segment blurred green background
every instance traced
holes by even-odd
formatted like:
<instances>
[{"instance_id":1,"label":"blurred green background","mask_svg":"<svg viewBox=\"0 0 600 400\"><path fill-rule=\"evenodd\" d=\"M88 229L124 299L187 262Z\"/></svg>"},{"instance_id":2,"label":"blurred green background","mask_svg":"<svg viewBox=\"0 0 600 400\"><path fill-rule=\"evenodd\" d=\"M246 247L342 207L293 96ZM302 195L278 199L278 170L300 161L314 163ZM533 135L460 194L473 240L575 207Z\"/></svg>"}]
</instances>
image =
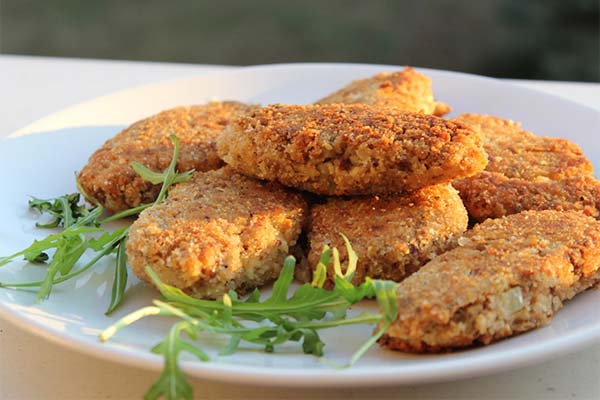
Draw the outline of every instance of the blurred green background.
<instances>
[{"instance_id":1,"label":"blurred green background","mask_svg":"<svg viewBox=\"0 0 600 400\"><path fill-rule=\"evenodd\" d=\"M175 0L121 1L117 0L87 1L0 0L0 53L18 54L244 65L287 62L355 62L409 65L455 70L500 77L565 80L600 81L600 65L599 0L507 0L457 1L325 0L318 1L236 0L210 1Z\"/></svg>"}]
</instances>

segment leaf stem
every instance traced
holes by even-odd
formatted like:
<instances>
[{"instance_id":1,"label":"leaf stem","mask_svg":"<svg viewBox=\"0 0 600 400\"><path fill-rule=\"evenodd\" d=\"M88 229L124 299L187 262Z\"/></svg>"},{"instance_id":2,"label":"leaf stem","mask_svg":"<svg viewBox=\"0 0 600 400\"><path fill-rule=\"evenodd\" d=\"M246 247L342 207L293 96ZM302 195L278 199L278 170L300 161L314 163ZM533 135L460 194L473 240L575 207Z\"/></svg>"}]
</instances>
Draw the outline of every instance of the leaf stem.
<instances>
[{"instance_id":1,"label":"leaf stem","mask_svg":"<svg viewBox=\"0 0 600 400\"><path fill-rule=\"evenodd\" d=\"M52 282L53 284L57 284L68 280L76 276L81 274L91 268L98 261L106 255L111 253L114 249L114 245L122 239L122 235L120 235L109 242L102 250L97 253L95 257L82 267L68 274L62 276L58 278L54 278ZM33 287L40 286L46 281L42 280L43 281L39 281L20 283L6 283L0 282L0 287L12 288L25 287Z\"/></svg>"},{"instance_id":2,"label":"leaf stem","mask_svg":"<svg viewBox=\"0 0 600 400\"><path fill-rule=\"evenodd\" d=\"M152 316L160 315L164 312L158 307L154 306L147 306L125 316L115 323L107 328L100 334L99 338L101 342L103 342L111 338L116 332L125 327L145 317Z\"/></svg>"},{"instance_id":3,"label":"leaf stem","mask_svg":"<svg viewBox=\"0 0 600 400\"><path fill-rule=\"evenodd\" d=\"M124 294L127 284L128 277L127 266L126 244L128 236L127 237L127 231L118 244L117 257L114 278L111 293L111 301L105 315L109 315L118 308L124 298Z\"/></svg>"},{"instance_id":4,"label":"leaf stem","mask_svg":"<svg viewBox=\"0 0 600 400\"><path fill-rule=\"evenodd\" d=\"M102 225L112 221L128 217L139 214L140 212L153 205L152 203L148 204L143 204L136 207L113 214L105 218L98 221L99 224Z\"/></svg>"}]
</instances>

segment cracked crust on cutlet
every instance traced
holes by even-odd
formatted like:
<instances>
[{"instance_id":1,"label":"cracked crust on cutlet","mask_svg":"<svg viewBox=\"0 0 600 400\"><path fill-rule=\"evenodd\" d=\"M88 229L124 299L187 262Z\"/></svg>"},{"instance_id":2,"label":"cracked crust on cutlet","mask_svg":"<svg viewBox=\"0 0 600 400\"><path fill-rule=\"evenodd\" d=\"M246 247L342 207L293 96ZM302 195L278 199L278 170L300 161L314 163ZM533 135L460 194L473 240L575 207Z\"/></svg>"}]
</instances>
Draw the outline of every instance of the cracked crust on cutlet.
<instances>
[{"instance_id":1,"label":"cracked crust on cutlet","mask_svg":"<svg viewBox=\"0 0 600 400\"><path fill-rule=\"evenodd\" d=\"M163 171L170 163L173 152L173 144L170 135L176 135L180 143L180 151L177 168L181 172L193 169L197 171L206 171L216 169L224 165L217 154L215 140L232 118L254 107L234 101L226 102L213 102L203 105L176 108L168 110L139 121L130 126L108 141L90 157L88 164L79 172L78 181L90 201L100 203L109 211L116 212L154 201L160 190L160 185L154 185L142 179L131 167L131 162L136 161L155 171Z\"/></svg>"},{"instance_id":2,"label":"cracked crust on cutlet","mask_svg":"<svg viewBox=\"0 0 600 400\"><path fill-rule=\"evenodd\" d=\"M262 179L274 180L291 187L324 195L358 195L409 192L434 184L445 183L457 178L472 175L483 170L487 161L479 135L464 125L428 115L391 110L381 111L365 105L274 105L258 109L232 122L217 140L218 153L228 165L246 175Z\"/></svg>"},{"instance_id":3,"label":"cracked crust on cutlet","mask_svg":"<svg viewBox=\"0 0 600 400\"><path fill-rule=\"evenodd\" d=\"M192 180L175 186L169 192L168 198L159 205L146 209L131 226L127 248L128 259L134 273L143 280L149 281L145 271L146 266L151 267L165 283L178 287L194 297L205 298L217 298L230 290L243 293L270 282L278 276L285 258L298 239L307 215L307 206L301 195L290 191L274 183L263 182L243 176L226 167L218 170L194 174Z\"/></svg>"},{"instance_id":4,"label":"cracked crust on cutlet","mask_svg":"<svg viewBox=\"0 0 600 400\"><path fill-rule=\"evenodd\" d=\"M409 67L400 71L379 73L369 78L354 81L337 91L319 100L315 104L331 104L335 103L352 104L363 104L373 106L378 109L389 108L396 108L402 111L413 112L442 116L450 112L451 108L446 104L434 100L431 79Z\"/></svg>"},{"instance_id":5,"label":"cracked crust on cutlet","mask_svg":"<svg viewBox=\"0 0 600 400\"><path fill-rule=\"evenodd\" d=\"M437 257L399 284L397 291L399 315L380 340L380 344L391 349L412 352L440 352L477 344L485 344L545 325L568 299L600 282L600 222L580 212L528 211L498 219L489 220L477 225L458 240L459 246Z\"/></svg>"}]
</instances>

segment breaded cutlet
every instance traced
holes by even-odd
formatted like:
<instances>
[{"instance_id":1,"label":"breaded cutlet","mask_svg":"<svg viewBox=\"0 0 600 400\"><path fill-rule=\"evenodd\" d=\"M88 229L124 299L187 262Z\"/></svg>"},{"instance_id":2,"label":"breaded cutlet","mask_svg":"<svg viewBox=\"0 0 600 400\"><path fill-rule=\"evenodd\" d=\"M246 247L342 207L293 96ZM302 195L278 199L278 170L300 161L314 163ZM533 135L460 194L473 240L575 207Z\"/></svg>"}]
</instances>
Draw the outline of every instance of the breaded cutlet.
<instances>
[{"instance_id":1,"label":"breaded cutlet","mask_svg":"<svg viewBox=\"0 0 600 400\"><path fill-rule=\"evenodd\" d=\"M434 257L454 247L457 239L467 229L468 219L467 213L456 190L448 184L430 186L408 195L401 196L397 195L360 197L348 199L340 198L330 198L323 204L312 206L308 232L309 251L308 258L309 273L304 276L304 280L311 279L313 269L317 264L324 245L335 247L340 251L340 260L344 266L348 258L340 232L346 235L358 257L357 268L352 282L357 285L363 282L366 277L400 281L418 269ZM334 272L332 262L328 272L328 283L333 283Z\"/></svg>"},{"instance_id":2,"label":"breaded cutlet","mask_svg":"<svg viewBox=\"0 0 600 400\"><path fill-rule=\"evenodd\" d=\"M397 291L399 316L380 340L380 344L395 350L411 352L438 352L479 344L485 344L548 324L553 316L568 299L600 282L600 222L579 212L546 210L524 212L497 219L490 219L476 226L458 239L459 246L437 257L399 284Z\"/></svg>"},{"instance_id":3,"label":"breaded cutlet","mask_svg":"<svg viewBox=\"0 0 600 400\"><path fill-rule=\"evenodd\" d=\"M453 120L466 124L480 133L489 161L484 172L453 181L453 185L458 189L471 218L477 221L504 216L526 210L554 209L559 210L582 210L588 214L598 216L598 181L591 177L593 167L578 145L565 139L541 137L524 130L519 123L493 116L473 114L463 114Z\"/></svg>"},{"instance_id":4,"label":"breaded cutlet","mask_svg":"<svg viewBox=\"0 0 600 400\"><path fill-rule=\"evenodd\" d=\"M361 195L406 192L472 175L483 170L487 161L479 135L465 125L424 114L403 112L392 109L381 111L369 106L358 105L329 104L325 105L276 105L260 108L233 121L217 139L218 153L227 164L245 175L279 182L287 186L323 195Z\"/></svg>"},{"instance_id":5,"label":"breaded cutlet","mask_svg":"<svg viewBox=\"0 0 600 400\"><path fill-rule=\"evenodd\" d=\"M317 101L316 104L331 104L335 103L352 104L365 104L380 109L393 107L402 111L413 112L442 116L450 112L450 107L446 104L434 100L431 79L409 67L400 71L392 72L383 72L369 78L354 81L337 91Z\"/></svg>"},{"instance_id":6,"label":"breaded cutlet","mask_svg":"<svg viewBox=\"0 0 600 400\"><path fill-rule=\"evenodd\" d=\"M508 178L502 174L489 172L483 172L471 177L457 180L453 182L453 186L458 190L463 201L469 211L469 216L476 221L482 221L488 218L497 218L527 210L555 210L564 211L568 210L579 211L600 220L600 182L592 176L574 176L555 181L549 180L532 182L516 178Z\"/></svg>"},{"instance_id":7,"label":"breaded cutlet","mask_svg":"<svg viewBox=\"0 0 600 400\"><path fill-rule=\"evenodd\" d=\"M556 180L572 176L593 174L593 167L578 145L566 139L538 136L523 129L519 123L510 120L488 115L470 114L463 114L451 120L467 125L479 133L482 139L484 148L488 156L488 162L485 171L500 173L509 178L517 178L529 181L535 181L551 179Z\"/></svg>"},{"instance_id":8,"label":"breaded cutlet","mask_svg":"<svg viewBox=\"0 0 600 400\"><path fill-rule=\"evenodd\" d=\"M195 173L192 180L174 186L163 203L146 209L131 226L127 249L128 260L134 273L143 280L148 280L145 270L146 265L151 267L165 283L175 286L196 298L217 298L230 290L235 290L241 294L272 281L276 278L291 247L295 245L307 217L307 206L301 195L290 191L275 183L264 182L243 176L227 167L218 170Z\"/></svg>"},{"instance_id":9,"label":"breaded cutlet","mask_svg":"<svg viewBox=\"0 0 600 400\"><path fill-rule=\"evenodd\" d=\"M163 171L171 161L173 146L170 136L177 135L181 146L177 167L181 172L193 169L197 171L206 171L220 168L224 164L217 155L215 141L231 118L249 110L252 106L232 101L225 102L212 102L202 105L170 109L137 122L130 126L108 141L90 157L88 164L79 172L78 181L90 201L101 203L108 211L116 212L154 201L160 190L160 185L154 185L142 179L131 167L131 161L137 161L155 171Z\"/></svg>"}]
</instances>

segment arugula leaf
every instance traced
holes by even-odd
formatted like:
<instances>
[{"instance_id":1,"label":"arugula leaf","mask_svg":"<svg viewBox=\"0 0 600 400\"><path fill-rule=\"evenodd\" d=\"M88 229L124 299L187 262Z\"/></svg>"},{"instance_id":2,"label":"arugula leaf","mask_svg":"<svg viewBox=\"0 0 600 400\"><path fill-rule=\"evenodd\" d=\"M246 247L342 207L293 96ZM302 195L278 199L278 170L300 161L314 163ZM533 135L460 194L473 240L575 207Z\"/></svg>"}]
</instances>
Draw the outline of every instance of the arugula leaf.
<instances>
[{"instance_id":1,"label":"arugula leaf","mask_svg":"<svg viewBox=\"0 0 600 400\"><path fill-rule=\"evenodd\" d=\"M41 214L45 213L51 215L54 219L45 224L36 223L36 227L43 228L53 228L61 226L62 227L67 228L77 221L79 219L87 215L90 211L85 206L79 204L80 198L80 193L72 193L53 199L40 199L33 196L29 202L29 208L37 210Z\"/></svg>"},{"instance_id":2,"label":"arugula leaf","mask_svg":"<svg viewBox=\"0 0 600 400\"><path fill-rule=\"evenodd\" d=\"M48 298L53 287L56 282L56 277L58 273L63 278L70 277L75 275L69 275L75 265L90 246L83 233L76 233L78 229L71 229L74 225L62 233L62 235L58 235L55 252L46 271L46 276L39 286L39 290L35 300L36 302ZM113 242L109 242L109 246L99 249L103 256L113 251ZM92 266L99 258L94 258L94 263L87 265ZM88 269L84 267L80 270ZM1 286L7 286L6 283Z\"/></svg>"},{"instance_id":3,"label":"arugula leaf","mask_svg":"<svg viewBox=\"0 0 600 400\"><path fill-rule=\"evenodd\" d=\"M143 399L152 400L157 399L163 396L167 399L172 400L181 399L192 400L192 388L185 377L178 365L178 357L181 352L186 351L195 355L201 360L208 360L208 356L198 348L193 346L186 342L181 338L181 333L194 329L189 322L183 321L173 325L164 341L159 346L155 347L155 351L163 355L165 362L162 374L146 393Z\"/></svg>"},{"instance_id":4,"label":"arugula leaf","mask_svg":"<svg viewBox=\"0 0 600 400\"><path fill-rule=\"evenodd\" d=\"M0 258L0 266L6 265L14 259L22 255L27 260L35 259L47 250L55 248L59 245L59 241L66 236L93 233L101 231L101 229L97 228L78 227L74 228L73 227L67 231L50 235L41 240L35 240L30 246L25 249L13 254L12 255Z\"/></svg>"},{"instance_id":5,"label":"arugula leaf","mask_svg":"<svg viewBox=\"0 0 600 400\"><path fill-rule=\"evenodd\" d=\"M331 250L328 245L325 245L323 249L318 263L313 273L313 279L311 285L314 287L322 288L323 287L327 277L327 267L329 264L331 254Z\"/></svg>"},{"instance_id":6,"label":"arugula leaf","mask_svg":"<svg viewBox=\"0 0 600 400\"><path fill-rule=\"evenodd\" d=\"M316 356L323 356L323 349L325 344L320 338L316 329L309 329L303 328L305 329L300 329L304 339L302 344L303 352L306 354L312 354Z\"/></svg>"},{"instance_id":7,"label":"arugula leaf","mask_svg":"<svg viewBox=\"0 0 600 400\"><path fill-rule=\"evenodd\" d=\"M44 279L40 281L15 283L0 282L0 287L39 287L36 302L49 297L54 285L63 282L81 274L91 268L102 258L118 250L110 304L107 310L107 315L115 310L122 301L127 281L127 274L125 244L128 234L128 228L120 228L112 232L99 227L105 223L130 216L164 200L168 189L171 185L190 179L192 171L181 173L176 172L176 165L179 152L179 143L176 137L172 136L174 146L173 157L167 169L161 173L156 173L145 167L145 173L152 172L152 181L158 183L155 178L159 176L163 179L160 193L154 204L146 204L100 219L104 209L98 204L89 209L79 203L81 197L79 193L69 194L53 199L45 199L32 198L28 205L42 214L49 214L53 218L48 224L37 224L37 226L50 228L63 227L61 232L49 235L40 241L35 240L30 246L9 256L0 258L0 266L7 264L22 255L29 262L48 263ZM91 260L78 269L73 269L85 253L95 252ZM77 182L79 190L83 191L79 182ZM49 254L53 249L53 255Z\"/></svg>"},{"instance_id":8,"label":"arugula leaf","mask_svg":"<svg viewBox=\"0 0 600 400\"><path fill-rule=\"evenodd\" d=\"M192 298L180 290L164 283L151 268L146 267L146 273L164 297L165 301L154 300L154 307L146 307L126 316L100 334L101 341L107 341L121 329L145 317L158 315L175 317L181 320L173 325L164 341L151 350L164 356L164 368L160 377L147 394L151 399L163 396L168 399L187 398L192 395L185 377L177 366L179 353L186 351L196 355L205 362L208 358L198 344L185 341L179 336L184 330L190 339L195 339L201 331L230 337L228 343L219 353L223 356L235 353L244 342L262 346L265 352L274 352L279 345L288 342L301 342L302 352L322 357L325 345L319 335L319 330L354 324L380 324L380 329L355 352L345 366L353 365L381 336L397 316L396 283L369 279L357 286L351 283L358 259L347 240L348 264L343 273L337 249L324 248L319 263L322 269L329 263L329 256L333 253L333 262L337 264L334 290L328 291L322 288L323 278L319 278L311 284L304 284L292 291L291 286L296 261L290 256L286 258L279 277L273 285L271 296L261 302L259 292L255 291L245 300L238 299L234 291L217 300L204 300ZM346 312L351 305L367 297L376 297L383 314L364 313L354 317L347 317ZM246 325L247 320L253 324Z\"/></svg>"},{"instance_id":9,"label":"arugula leaf","mask_svg":"<svg viewBox=\"0 0 600 400\"><path fill-rule=\"evenodd\" d=\"M346 300L341 298L335 293L319 288L313 288L308 284L302 285L288 300L287 295L294 272L294 266L290 263L293 257L286 258L287 265L282 269L279 277L273 285L273 295L262 302L258 301L258 295L245 301L231 299L233 306L231 315L258 322L281 315L299 318L303 315L321 315L325 312L336 310L342 307L346 309L349 304ZM206 313L214 313L217 317L222 318L224 307L222 300L201 300L189 296L179 289L171 286L161 281L151 268L147 267L145 272L167 301L174 304L183 309L192 309L194 313L200 310Z\"/></svg>"},{"instance_id":10,"label":"arugula leaf","mask_svg":"<svg viewBox=\"0 0 600 400\"><path fill-rule=\"evenodd\" d=\"M32 263L40 264L44 264L49 258L48 254L44 252L41 252L37 253L25 253L24 255L24 259Z\"/></svg>"},{"instance_id":11,"label":"arugula leaf","mask_svg":"<svg viewBox=\"0 0 600 400\"><path fill-rule=\"evenodd\" d=\"M293 280L294 269L295 265L295 258L292 256L287 256L284 262L283 267L276 282L273 284L272 293L270 297L261 304L267 306L273 304L281 303L286 301L289 288Z\"/></svg>"},{"instance_id":12,"label":"arugula leaf","mask_svg":"<svg viewBox=\"0 0 600 400\"><path fill-rule=\"evenodd\" d=\"M168 316L180 319L170 329L164 340L151 350L164 357L164 369L159 378L146 393L145 398L191 399L192 389L178 363L181 352L188 352L204 362L210 358L196 343L200 332L229 336L228 344L221 349L220 355L232 354L244 343L263 346L265 352L272 352L285 342L299 342L304 353L322 357L325 345L319 335L319 330L355 324L379 324L379 330L357 350L347 365L352 365L375 343L397 317L396 284L392 282L367 279L358 285L352 283L358 259L347 238L342 234L348 257L346 267L342 268L338 249L324 248L310 284L303 284L292 291L291 284L294 276L295 260L291 255L285 259L280 275L274 284L271 296L262 301L258 289L245 299L239 299L234 291L217 300L201 300L190 297L180 290L162 282L150 267L145 270L165 299L126 315L101 333L100 340L105 341L130 324L150 316ZM132 168L143 178L154 184L162 184L159 194L153 204L144 204L101 219L103 208L98 204L89 209L80 204L80 195L76 193L47 200L32 198L29 203L30 208L51 216L50 222L37 226L49 228L61 227L62 231L33 242L29 247L6 257L0 258L0 267L20 256L31 262L47 263L46 276L42 281L19 283L0 283L0 287L39 287L36 301L49 296L54 285L71 279L90 269L102 258L116 252L116 262L110 302L106 314L110 314L122 303L127 284L126 245L129 228L120 228L111 232L100 227L105 223L137 214L147 208L163 202L171 185L191 179L193 171L178 173L176 169L180 142L172 135L174 146L172 161L163 172L156 172L138 163L132 163ZM365 313L352 317L347 317L347 309L364 298L377 298L382 314ZM333 265L333 290L323 290L330 261ZM95 255L80 268L74 268L83 255L90 252Z\"/></svg>"},{"instance_id":13,"label":"arugula leaf","mask_svg":"<svg viewBox=\"0 0 600 400\"><path fill-rule=\"evenodd\" d=\"M131 162L131 166L137 174L141 176L145 180L153 184L160 184L167 181L168 175L167 171L162 172L158 172L154 171L140 163L135 161ZM177 174L172 181L173 184L184 182L190 179L194 171L195 170L191 170L183 173Z\"/></svg>"},{"instance_id":14,"label":"arugula leaf","mask_svg":"<svg viewBox=\"0 0 600 400\"><path fill-rule=\"evenodd\" d=\"M122 301L127 284L128 277L126 248L127 234L124 237L120 239L118 246L114 277L111 294L111 298L109 306L104 315L109 315L118 308Z\"/></svg>"},{"instance_id":15,"label":"arugula leaf","mask_svg":"<svg viewBox=\"0 0 600 400\"><path fill-rule=\"evenodd\" d=\"M238 350L242 337L242 335L240 334L231 334L230 340L228 345L220 350L219 353L220 356L225 356L230 355L234 353Z\"/></svg>"},{"instance_id":16,"label":"arugula leaf","mask_svg":"<svg viewBox=\"0 0 600 400\"><path fill-rule=\"evenodd\" d=\"M191 179L194 170L187 171L182 173L177 173L176 168L177 162L179 155L179 140L175 135L171 135L171 140L173 141L174 147L172 160L167 168L162 174L164 178L163 184L159 193L153 205L159 204L166 198L167 191L173 184L187 181L187 180ZM144 179L148 178L150 179L153 177L141 175Z\"/></svg>"},{"instance_id":17,"label":"arugula leaf","mask_svg":"<svg viewBox=\"0 0 600 400\"><path fill-rule=\"evenodd\" d=\"M101 250L110 243L114 243L116 238L120 240L123 236L127 228L121 228L115 230L111 232L100 230L102 233L99 237L93 237L89 239L88 244L89 248L95 251L99 251Z\"/></svg>"},{"instance_id":18,"label":"arugula leaf","mask_svg":"<svg viewBox=\"0 0 600 400\"><path fill-rule=\"evenodd\" d=\"M386 321L392 322L397 319L398 314L397 291L398 284L396 282L383 280L372 280L367 277L366 283L372 287L379 306L382 310Z\"/></svg>"}]
</instances>

